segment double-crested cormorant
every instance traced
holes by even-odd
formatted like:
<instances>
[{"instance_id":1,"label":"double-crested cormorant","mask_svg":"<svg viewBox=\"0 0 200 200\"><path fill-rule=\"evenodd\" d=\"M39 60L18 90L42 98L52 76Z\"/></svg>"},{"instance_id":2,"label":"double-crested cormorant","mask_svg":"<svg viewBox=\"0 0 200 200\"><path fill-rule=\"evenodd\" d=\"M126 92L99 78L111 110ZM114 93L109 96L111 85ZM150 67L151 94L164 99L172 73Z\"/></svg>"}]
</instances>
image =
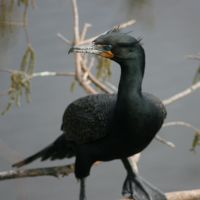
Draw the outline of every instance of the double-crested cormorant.
<instances>
[{"instance_id":1,"label":"double-crested cormorant","mask_svg":"<svg viewBox=\"0 0 200 200\"><path fill-rule=\"evenodd\" d=\"M71 103L65 111L61 128L64 133L51 144L39 152L13 165L15 167L20 167L29 163L38 158L42 160L51 159L49 160L69 158L75 156L75 176L81 180L80 185L80 200L85 200L85 184L84 180L89 174L92 164L97 161L109 161L115 159L121 159L127 172L127 176L123 185L122 194L136 200L166 200L165 195L134 172L127 158L143 150L152 140L161 127L166 116L166 111L161 101L157 98L150 94L142 92L142 83L145 67L145 52L139 41L126 33L120 32L118 28L114 29L103 34L93 41L92 45L87 47L75 46L71 48L69 52L88 53L99 55L110 59L118 63L121 68L121 76L118 90L118 94L114 95L103 94L91 95L81 98Z\"/></svg>"}]
</instances>

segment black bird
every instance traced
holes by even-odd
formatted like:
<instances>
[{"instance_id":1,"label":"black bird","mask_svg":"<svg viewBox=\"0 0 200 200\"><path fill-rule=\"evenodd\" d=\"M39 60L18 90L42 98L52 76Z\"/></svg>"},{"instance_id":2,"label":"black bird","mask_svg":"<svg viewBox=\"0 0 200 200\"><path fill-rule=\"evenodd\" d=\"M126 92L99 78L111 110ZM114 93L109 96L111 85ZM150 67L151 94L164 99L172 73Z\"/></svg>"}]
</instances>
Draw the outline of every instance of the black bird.
<instances>
[{"instance_id":1,"label":"black bird","mask_svg":"<svg viewBox=\"0 0 200 200\"><path fill-rule=\"evenodd\" d=\"M121 159L127 172L127 176L123 185L122 194L136 200L166 200L165 195L134 172L127 158L143 150L152 140L161 127L166 116L166 109L160 100L154 96L150 94L142 92L142 84L145 68L145 53L140 41L131 36L126 33L122 33L119 28L115 28L103 34L93 41L92 45L87 47L75 46L71 48L69 52L86 53L94 54L109 58L119 64L121 68L121 75L117 94L113 95L104 94L90 95L79 99L71 103L66 109L63 118L61 129L64 133L51 144L37 153L13 165L13 167L20 167L29 163L40 157L42 161L49 159L51 160L69 158L75 156L75 176L81 180L80 185L80 200L85 200L85 183L84 179L89 175L92 164L97 161L109 161L115 159Z\"/></svg>"}]
</instances>

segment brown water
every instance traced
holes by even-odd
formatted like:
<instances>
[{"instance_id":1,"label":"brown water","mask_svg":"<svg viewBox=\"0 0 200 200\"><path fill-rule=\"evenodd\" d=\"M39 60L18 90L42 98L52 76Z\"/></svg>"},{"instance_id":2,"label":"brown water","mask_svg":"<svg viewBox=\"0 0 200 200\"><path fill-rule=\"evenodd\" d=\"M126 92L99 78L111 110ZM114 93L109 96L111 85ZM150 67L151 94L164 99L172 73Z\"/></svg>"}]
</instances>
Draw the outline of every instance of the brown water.
<instances>
[{"instance_id":1,"label":"brown water","mask_svg":"<svg viewBox=\"0 0 200 200\"><path fill-rule=\"evenodd\" d=\"M186 88L191 84L198 62L186 59L185 55L200 52L200 42L199 38L200 28L200 15L199 11L200 1L196 0L181 0L173 1L155 0L147 1L143 6L139 6L129 1L110 0L94 1L87 0L85 1L78 1L82 23L86 22L94 24L87 36L91 36L109 29L114 25L125 21L133 17L137 19L137 24L131 29L136 37L142 36L147 58L147 64L143 90L151 92L164 99ZM48 78L35 78L32 83L32 103L28 105L23 100L21 109L15 109L0 119L0 145L0 171L10 169L10 160L16 161L14 154L9 148L14 149L22 155L29 155L53 141L60 133L61 118L65 107L72 101L85 94L78 88L74 93L70 93L69 86L71 82L71 78ZM142 176L165 191L200 188L200 150L195 155L189 151L193 137L192 131L183 127L161 129L160 134L177 145L176 149L171 149L155 141L144 151L140 164L140 172ZM66 56L67 48L63 42L57 38L56 33L60 32L70 39L72 38L71 0L47 1L38 1L38 8L30 12L29 32L32 44L36 51L37 55L36 71L71 71L73 67L72 56ZM50 177L35 178L5 181L0 183L1 200L24 199L30 200L41 199L45 200L78 199L79 186L73 175L65 178L57 179ZM87 185L87 191L88 199L98 200L107 199L119 199L122 185L125 175L124 169L119 161L113 161L92 169ZM27 45L24 31L21 27L9 34L0 37L0 68L18 68L22 56ZM200 128L200 108L199 104L200 92L196 93L168 106L168 116L167 121L181 120L189 122ZM8 88L8 75L0 72L0 92ZM119 77L119 69L114 67L112 83L117 84ZM30 167L53 165L51 162L43 163L37 162ZM3 98L0 103L0 108L5 107L6 99ZM54 165L69 163L73 160L52 163ZM6 144L7 148L2 147Z\"/></svg>"}]
</instances>

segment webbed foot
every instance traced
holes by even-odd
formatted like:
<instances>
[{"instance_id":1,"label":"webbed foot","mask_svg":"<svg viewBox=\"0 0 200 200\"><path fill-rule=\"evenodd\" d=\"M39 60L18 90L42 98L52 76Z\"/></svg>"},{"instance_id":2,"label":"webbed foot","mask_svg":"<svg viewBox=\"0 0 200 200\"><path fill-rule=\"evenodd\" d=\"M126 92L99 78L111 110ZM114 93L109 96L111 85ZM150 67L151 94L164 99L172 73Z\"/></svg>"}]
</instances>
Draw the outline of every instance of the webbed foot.
<instances>
[{"instance_id":1,"label":"webbed foot","mask_svg":"<svg viewBox=\"0 0 200 200\"><path fill-rule=\"evenodd\" d=\"M122 195L130 199L139 200L153 200L149 194L147 190L144 185L143 185L139 179L139 177L137 176L130 175L128 174L124 182L122 190Z\"/></svg>"},{"instance_id":2,"label":"webbed foot","mask_svg":"<svg viewBox=\"0 0 200 200\"><path fill-rule=\"evenodd\" d=\"M140 200L167 200L166 196L158 189L157 188L153 186L145 180L140 177L141 176L135 175L137 176L128 174L123 185L122 191L122 195L129 198L129 199Z\"/></svg>"}]
</instances>

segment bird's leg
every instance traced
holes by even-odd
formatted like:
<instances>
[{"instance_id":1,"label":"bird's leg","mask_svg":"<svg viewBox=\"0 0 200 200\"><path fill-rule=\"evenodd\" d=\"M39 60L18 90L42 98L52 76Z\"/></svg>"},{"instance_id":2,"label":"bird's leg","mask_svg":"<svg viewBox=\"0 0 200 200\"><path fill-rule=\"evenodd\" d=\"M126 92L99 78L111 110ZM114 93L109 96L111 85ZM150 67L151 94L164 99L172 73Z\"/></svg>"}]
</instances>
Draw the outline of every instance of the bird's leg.
<instances>
[{"instance_id":1,"label":"bird's leg","mask_svg":"<svg viewBox=\"0 0 200 200\"><path fill-rule=\"evenodd\" d=\"M122 190L122 194L123 196L127 196L127 194L130 199L139 200L152 200L146 189L141 182L140 183L139 177L134 171L128 160L129 159L122 159L123 164L127 172L127 176L124 182Z\"/></svg>"},{"instance_id":2,"label":"bird's leg","mask_svg":"<svg viewBox=\"0 0 200 200\"><path fill-rule=\"evenodd\" d=\"M79 200L86 200L85 186L85 178L81 178L83 179L80 179L80 187Z\"/></svg>"},{"instance_id":3,"label":"bird's leg","mask_svg":"<svg viewBox=\"0 0 200 200\"><path fill-rule=\"evenodd\" d=\"M122 190L122 194L123 196L127 196L128 194L128 198L136 200L152 200L151 196L149 194L144 186L140 181L138 176L133 174L127 174L127 176L124 182Z\"/></svg>"},{"instance_id":4,"label":"bird's leg","mask_svg":"<svg viewBox=\"0 0 200 200\"><path fill-rule=\"evenodd\" d=\"M127 170L127 176L123 185L122 191L122 195L125 196L129 195L127 196L131 199L138 200L167 200L165 195L158 189L143 179L138 175L136 174L132 168L132 167L129 162L128 159L122 159L122 161L126 170Z\"/></svg>"},{"instance_id":5,"label":"bird's leg","mask_svg":"<svg viewBox=\"0 0 200 200\"><path fill-rule=\"evenodd\" d=\"M82 145L83 146L79 146L79 147L76 151L75 169L75 174L76 178L80 180L80 189L79 200L86 200L85 184L85 180L87 176L89 176L91 165L92 167L93 162L89 153L90 151L90 146Z\"/></svg>"}]
</instances>

